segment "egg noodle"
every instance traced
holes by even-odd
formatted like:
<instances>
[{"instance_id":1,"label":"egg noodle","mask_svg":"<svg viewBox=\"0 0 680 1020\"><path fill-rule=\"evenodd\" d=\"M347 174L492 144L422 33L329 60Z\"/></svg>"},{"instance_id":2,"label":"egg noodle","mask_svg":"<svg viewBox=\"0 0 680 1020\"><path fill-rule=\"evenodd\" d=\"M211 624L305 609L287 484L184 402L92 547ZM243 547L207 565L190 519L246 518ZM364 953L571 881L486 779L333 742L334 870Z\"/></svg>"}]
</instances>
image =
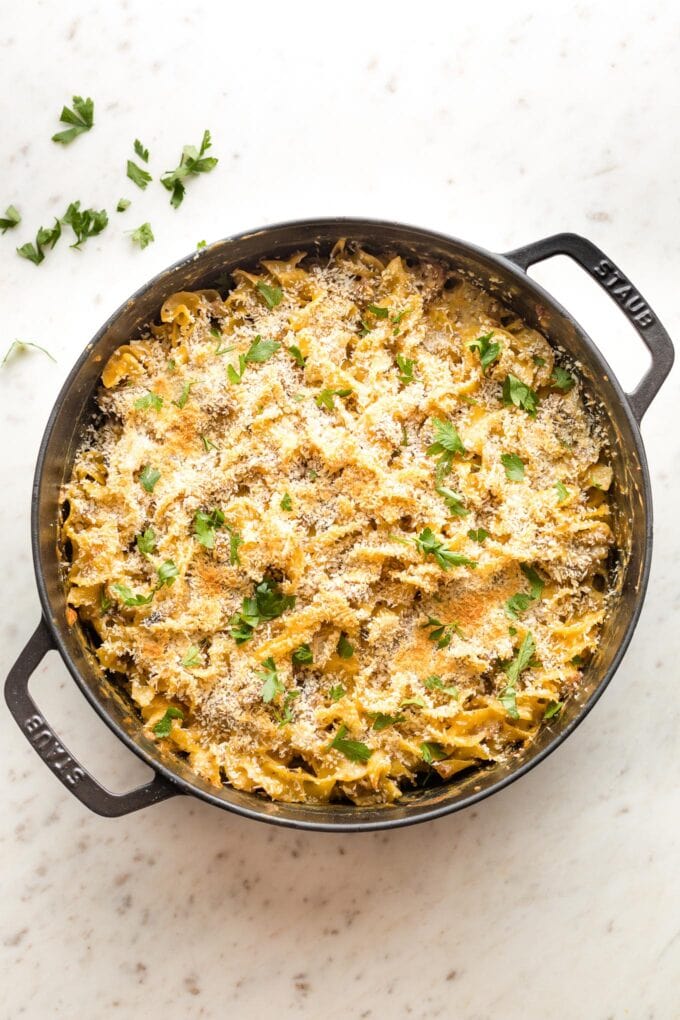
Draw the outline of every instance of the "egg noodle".
<instances>
[{"instance_id":1,"label":"egg noodle","mask_svg":"<svg viewBox=\"0 0 680 1020\"><path fill-rule=\"evenodd\" d=\"M517 755L577 691L607 609L607 561L613 545L605 439L573 364L559 363L547 340L486 293L442 264L367 253L340 240L327 261L298 253L284 261L262 260L255 273L237 269L226 297L214 290L172 294L161 307L160 323L116 350L103 370L99 417L83 443L62 494L69 622L90 634L100 666L128 688L150 735L212 784L259 792L279 801L389 803L430 776L444 779Z\"/></svg>"}]
</instances>

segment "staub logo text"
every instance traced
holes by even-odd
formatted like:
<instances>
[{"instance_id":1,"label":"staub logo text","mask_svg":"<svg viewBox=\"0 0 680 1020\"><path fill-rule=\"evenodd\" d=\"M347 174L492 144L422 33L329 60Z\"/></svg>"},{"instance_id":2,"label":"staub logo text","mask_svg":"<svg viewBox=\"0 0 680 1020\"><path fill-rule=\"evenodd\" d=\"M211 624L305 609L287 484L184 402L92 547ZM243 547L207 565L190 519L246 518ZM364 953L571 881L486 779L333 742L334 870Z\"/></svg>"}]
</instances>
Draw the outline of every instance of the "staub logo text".
<instances>
[{"instance_id":1,"label":"staub logo text","mask_svg":"<svg viewBox=\"0 0 680 1020\"><path fill-rule=\"evenodd\" d=\"M634 323L643 328L651 325L654 321L654 317L645 301L634 288L631 282L604 257L593 268L593 273L603 281L603 285L607 288Z\"/></svg>"},{"instance_id":2,"label":"staub logo text","mask_svg":"<svg viewBox=\"0 0 680 1020\"><path fill-rule=\"evenodd\" d=\"M84 771L70 756L46 722L40 714L34 714L26 719L24 723L24 729L30 741L36 748L41 756L51 769L63 779L69 786L74 786L85 777Z\"/></svg>"}]
</instances>

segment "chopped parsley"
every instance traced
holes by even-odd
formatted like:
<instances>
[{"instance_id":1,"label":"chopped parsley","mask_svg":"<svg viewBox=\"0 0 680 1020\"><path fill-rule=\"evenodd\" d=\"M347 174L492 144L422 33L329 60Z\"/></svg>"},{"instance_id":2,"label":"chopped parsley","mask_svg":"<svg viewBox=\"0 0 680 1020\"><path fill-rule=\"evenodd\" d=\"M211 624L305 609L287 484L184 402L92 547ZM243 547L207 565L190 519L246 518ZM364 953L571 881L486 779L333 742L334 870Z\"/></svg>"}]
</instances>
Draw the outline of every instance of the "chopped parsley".
<instances>
[{"instance_id":1,"label":"chopped parsley","mask_svg":"<svg viewBox=\"0 0 680 1020\"><path fill-rule=\"evenodd\" d=\"M230 365L227 368L227 374L230 381L235 384L241 382L247 363L264 363L276 353L282 345L278 342L270 340L262 340L261 336L257 335L251 344L246 354L239 355L238 362L238 369Z\"/></svg>"},{"instance_id":2,"label":"chopped parsley","mask_svg":"<svg viewBox=\"0 0 680 1020\"><path fill-rule=\"evenodd\" d=\"M539 400L536 392L510 372L503 383L503 403L507 406L515 406L524 410L532 417L536 417L536 411L538 406Z\"/></svg>"},{"instance_id":3,"label":"chopped parsley","mask_svg":"<svg viewBox=\"0 0 680 1020\"><path fill-rule=\"evenodd\" d=\"M133 243L137 244L143 251L150 243L154 242L155 238L151 226L149 222L145 222L133 231L129 232Z\"/></svg>"},{"instance_id":4,"label":"chopped parsley","mask_svg":"<svg viewBox=\"0 0 680 1020\"><path fill-rule=\"evenodd\" d=\"M497 342L492 343L491 341L494 334L494 330L477 338L468 345L469 349L479 353L480 363L484 374L486 374L488 367L499 357L501 350L501 345Z\"/></svg>"},{"instance_id":5,"label":"chopped parsley","mask_svg":"<svg viewBox=\"0 0 680 1020\"><path fill-rule=\"evenodd\" d=\"M150 604L154 596L154 590L147 596L136 594L127 586L122 584L115 584L111 586L118 595L121 601L125 606L134 607Z\"/></svg>"},{"instance_id":6,"label":"chopped parsley","mask_svg":"<svg viewBox=\"0 0 680 1020\"><path fill-rule=\"evenodd\" d=\"M456 454L462 454L466 452L462 440L453 424L444 420L434 418L432 422L434 429L434 442L426 449L426 456L438 456L438 470L441 476L450 472L453 459Z\"/></svg>"},{"instance_id":7,"label":"chopped parsley","mask_svg":"<svg viewBox=\"0 0 680 1020\"><path fill-rule=\"evenodd\" d=\"M159 589L165 586L171 587L179 575L179 570L173 561L170 559L165 561L157 570L158 578L158 583L157 588Z\"/></svg>"},{"instance_id":8,"label":"chopped parsley","mask_svg":"<svg viewBox=\"0 0 680 1020\"><path fill-rule=\"evenodd\" d=\"M148 163L149 157L149 150L143 146L139 139L134 139L134 150L137 156L145 162Z\"/></svg>"},{"instance_id":9,"label":"chopped parsley","mask_svg":"<svg viewBox=\"0 0 680 1020\"><path fill-rule=\"evenodd\" d=\"M452 490L446 487L437 485L436 488L437 493L441 496L452 515L463 517L469 515L470 511L465 508L461 497Z\"/></svg>"},{"instance_id":10,"label":"chopped parsley","mask_svg":"<svg viewBox=\"0 0 680 1020\"><path fill-rule=\"evenodd\" d=\"M199 240L196 245L196 250L198 251L203 249L208 246L207 245L207 241L203 239L204 240Z\"/></svg>"},{"instance_id":11,"label":"chopped parsley","mask_svg":"<svg viewBox=\"0 0 680 1020\"><path fill-rule=\"evenodd\" d=\"M342 684L332 685L329 692L331 700L334 703L340 700L347 692Z\"/></svg>"},{"instance_id":12,"label":"chopped parsley","mask_svg":"<svg viewBox=\"0 0 680 1020\"><path fill-rule=\"evenodd\" d=\"M131 204L130 200L125 198L121 198L118 202L116 208L117 212L121 213L127 210Z\"/></svg>"},{"instance_id":13,"label":"chopped parsley","mask_svg":"<svg viewBox=\"0 0 680 1020\"><path fill-rule=\"evenodd\" d=\"M511 618L517 620L532 604L541 598L545 583L535 570L525 563L519 564L530 585L530 589L529 593L518 593L509 598L506 602L506 611Z\"/></svg>"},{"instance_id":14,"label":"chopped parsley","mask_svg":"<svg viewBox=\"0 0 680 1020\"><path fill-rule=\"evenodd\" d=\"M283 683L278 676L277 670L273 657L268 657L262 662L263 669L257 673L258 677L263 680L261 694L263 702L267 704L271 703L277 695L283 693L285 689Z\"/></svg>"},{"instance_id":15,"label":"chopped parsley","mask_svg":"<svg viewBox=\"0 0 680 1020\"><path fill-rule=\"evenodd\" d=\"M377 712L373 718L372 729L379 732L391 726L405 721L406 717L398 714L394 715L381 712Z\"/></svg>"},{"instance_id":16,"label":"chopped parsley","mask_svg":"<svg viewBox=\"0 0 680 1020\"><path fill-rule=\"evenodd\" d=\"M459 689L455 686L446 685L440 676L436 675L432 675L423 680L423 685L429 690L438 690L454 698L458 698L459 694Z\"/></svg>"},{"instance_id":17,"label":"chopped parsley","mask_svg":"<svg viewBox=\"0 0 680 1020\"><path fill-rule=\"evenodd\" d=\"M399 707L406 707L411 706L421 708L425 708L426 704L422 698L418 697L414 697L403 700Z\"/></svg>"},{"instance_id":18,"label":"chopped parsley","mask_svg":"<svg viewBox=\"0 0 680 1020\"><path fill-rule=\"evenodd\" d=\"M542 719L546 721L558 715L563 707L563 703L558 701L550 700L546 708Z\"/></svg>"},{"instance_id":19,"label":"chopped parsley","mask_svg":"<svg viewBox=\"0 0 680 1020\"><path fill-rule=\"evenodd\" d=\"M181 409L183 409L187 403L191 388L194 383L189 382L185 383L179 396L177 399L172 401L173 405Z\"/></svg>"},{"instance_id":20,"label":"chopped parsley","mask_svg":"<svg viewBox=\"0 0 680 1020\"><path fill-rule=\"evenodd\" d=\"M342 659L349 659L354 655L355 649L343 632L340 636L337 646L337 652Z\"/></svg>"},{"instance_id":21,"label":"chopped parsley","mask_svg":"<svg viewBox=\"0 0 680 1020\"><path fill-rule=\"evenodd\" d=\"M205 547L211 549L215 547L215 532L224 525L225 521L224 513L220 509L216 508L209 512L200 510L195 513L194 520L194 534L200 543Z\"/></svg>"},{"instance_id":22,"label":"chopped parsley","mask_svg":"<svg viewBox=\"0 0 680 1020\"><path fill-rule=\"evenodd\" d=\"M133 161L128 158L126 172L127 177L141 189L144 190L152 180L152 176L143 168L139 166Z\"/></svg>"},{"instance_id":23,"label":"chopped parsley","mask_svg":"<svg viewBox=\"0 0 680 1020\"><path fill-rule=\"evenodd\" d=\"M154 734L160 737L165 737L169 735L172 729L172 719L182 720L184 716L182 711L174 706L170 706L166 711L163 717L154 725L153 730Z\"/></svg>"},{"instance_id":24,"label":"chopped parsley","mask_svg":"<svg viewBox=\"0 0 680 1020\"><path fill-rule=\"evenodd\" d=\"M569 496L569 491L565 485L559 480L555 485L556 490L558 499L558 503L564 502Z\"/></svg>"},{"instance_id":25,"label":"chopped parsley","mask_svg":"<svg viewBox=\"0 0 680 1020\"><path fill-rule=\"evenodd\" d=\"M523 480L525 475L525 468L524 463L518 455L514 454L503 454L500 459L505 471L506 476L508 480L518 482Z\"/></svg>"},{"instance_id":26,"label":"chopped parsley","mask_svg":"<svg viewBox=\"0 0 680 1020\"><path fill-rule=\"evenodd\" d=\"M188 669L193 668L200 665L200 651L198 647L192 644L182 660L182 666Z\"/></svg>"},{"instance_id":27,"label":"chopped parsley","mask_svg":"<svg viewBox=\"0 0 680 1020\"><path fill-rule=\"evenodd\" d=\"M21 218L20 214L14 205L9 205L6 210L4 217L0 217L0 231L4 234L8 229L13 229L21 222Z\"/></svg>"},{"instance_id":28,"label":"chopped parsley","mask_svg":"<svg viewBox=\"0 0 680 1020\"><path fill-rule=\"evenodd\" d=\"M49 359L56 363L56 360L49 351L39 345L32 342L15 339L10 345L0 364L3 366L16 354L28 349L35 349L46 355Z\"/></svg>"},{"instance_id":29,"label":"chopped parsley","mask_svg":"<svg viewBox=\"0 0 680 1020\"><path fill-rule=\"evenodd\" d=\"M299 665L307 665L313 663L313 655L311 647L306 643L301 645L292 653L292 661Z\"/></svg>"},{"instance_id":30,"label":"chopped parsley","mask_svg":"<svg viewBox=\"0 0 680 1020\"><path fill-rule=\"evenodd\" d=\"M420 747L422 758L427 764L431 764L436 761L444 760L448 755L448 753L439 742L422 742Z\"/></svg>"},{"instance_id":31,"label":"chopped parsley","mask_svg":"<svg viewBox=\"0 0 680 1020\"><path fill-rule=\"evenodd\" d=\"M438 619L428 615L427 622L421 626L425 629L430 629L428 636L429 640L435 642L440 649L447 647L450 643L454 634L458 635L461 639L465 637L460 627L456 622L448 623L444 623Z\"/></svg>"},{"instance_id":32,"label":"chopped parsley","mask_svg":"<svg viewBox=\"0 0 680 1020\"><path fill-rule=\"evenodd\" d=\"M200 437L206 452L217 449L216 444L205 435L201 435Z\"/></svg>"},{"instance_id":33,"label":"chopped parsley","mask_svg":"<svg viewBox=\"0 0 680 1020\"><path fill-rule=\"evenodd\" d=\"M305 366L306 359L303 355L298 346L292 344L288 349L288 351L297 363L300 368Z\"/></svg>"},{"instance_id":34,"label":"chopped parsley","mask_svg":"<svg viewBox=\"0 0 680 1020\"><path fill-rule=\"evenodd\" d=\"M349 396L353 391L350 389L345 388L337 389L327 389L321 391L314 398L316 403L319 408L325 408L330 411L333 411L335 407L334 400L334 396L343 397Z\"/></svg>"},{"instance_id":35,"label":"chopped parsley","mask_svg":"<svg viewBox=\"0 0 680 1020\"><path fill-rule=\"evenodd\" d=\"M405 386L415 381L413 372L414 366L414 361L399 354L396 357L396 363L399 370L399 381Z\"/></svg>"},{"instance_id":36,"label":"chopped parsley","mask_svg":"<svg viewBox=\"0 0 680 1020\"><path fill-rule=\"evenodd\" d=\"M535 643L531 633L527 632L515 657L503 666L505 672L511 685L514 686L517 682L522 672L534 663L535 647Z\"/></svg>"},{"instance_id":37,"label":"chopped parsley","mask_svg":"<svg viewBox=\"0 0 680 1020\"><path fill-rule=\"evenodd\" d=\"M516 700L517 694L515 686L508 685L499 694L499 700L505 709L509 717L513 719L518 719L520 718Z\"/></svg>"},{"instance_id":38,"label":"chopped parsley","mask_svg":"<svg viewBox=\"0 0 680 1020\"><path fill-rule=\"evenodd\" d=\"M470 529L467 533L468 537L479 544L483 544L490 534L483 528L481 527L477 529Z\"/></svg>"},{"instance_id":39,"label":"chopped parsley","mask_svg":"<svg viewBox=\"0 0 680 1020\"><path fill-rule=\"evenodd\" d=\"M295 699L300 696L301 691L296 688L288 690L285 695L282 711L277 714L278 724L280 728L293 720L292 709L292 704Z\"/></svg>"},{"instance_id":40,"label":"chopped parsley","mask_svg":"<svg viewBox=\"0 0 680 1020\"><path fill-rule=\"evenodd\" d=\"M136 536L136 546L141 555L146 556L150 555L155 550L157 542L157 537L152 527L150 527Z\"/></svg>"},{"instance_id":41,"label":"chopped parsley","mask_svg":"<svg viewBox=\"0 0 680 1020\"><path fill-rule=\"evenodd\" d=\"M539 367L544 367L546 363L545 359L538 355L533 355L532 360L535 365Z\"/></svg>"},{"instance_id":42,"label":"chopped parsley","mask_svg":"<svg viewBox=\"0 0 680 1020\"><path fill-rule=\"evenodd\" d=\"M373 304L367 304L367 311L371 312L376 318L381 319L386 319L389 314L389 308L377 306Z\"/></svg>"},{"instance_id":43,"label":"chopped parsley","mask_svg":"<svg viewBox=\"0 0 680 1020\"><path fill-rule=\"evenodd\" d=\"M140 474L139 480L142 486L148 493L152 493L156 484L161 476L161 472L147 464L142 470Z\"/></svg>"},{"instance_id":44,"label":"chopped parsley","mask_svg":"<svg viewBox=\"0 0 680 1020\"><path fill-rule=\"evenodd\" d=\"M292 511L292 502L290 494L287 491L282 498L280 502L280 508L285 511L288 512Z\"/></svg>"},{"instance_id":45,"label":"chopped parsley","mask_svg":"<svg viewBox=\"0 0 680 1020\"><path fill-rule=\"evenodd\" d=\"M146 395L136 400L133 405L136 410L143 410L153 408L158 411L163 407L163 398L159 395L153 392L149 391Z\"/></svg>"},{"instance_id":46,"label":"chopped parsley","mask_svg":"<svg viewBox=\"0 0 680 1020\"><path fill-rule=\"evenodd\" d=\"M240 534L235 531L227 525L227 528L229 532L230 546L230 565L241 565L240 558L238 552L239 547L243 544L243 540Z\"/></svg>"},{"instance_id":47,"label":"chopped parsley","mask_svg":"<svg viewBox=\"0 0 680 1020\"><path fill-rule=\"evenodd\" d=\"M255 628L262 622L266 622L281 616L286 610L294 607L296 599L294 595L286 595L282 592L278 582L266 576L256 585L253 597L245 597L242 602L242 609L231 617L229 624L229 632L238 645L251 639Z\"/></svg>"},{"instance_id":48,"label":"chopped parsley","mask_svg":"<svg viewBox=\"0 0 680 1020\"><path fill-rule=\"evenodd\" d=\"M80 209L80 200L69 204L62 221L71 227L77 240L70 247L80 249L81 244L90 237L99 235L108 225L108 215L105 209L97 211L93 209Z\"/></svg>"},{"instance_id":49,"label":"chopped parsley","mask_svg":"<svg viewBox=\"0 0 680 1020\"><path fill-rule=\"evenodd\" d=\"M61 222L55 217L55 225L51 228L40 227L36 235L35 244L29 242L17 248L17 253L22 257L38 265L43 262L45 255L44 250L48 245L52 251L61 236Z\"/></svg>"},{"instance_id":50,"label":"chopped parsley","mask_svg":"<svg viewBox=\"0 0 680 1020\"><path fill-rule=\"evenodd\" d=\"M79 96L72 96L73 110L64 105L59 120L63 123L71 126L67 129L59 132L52 136L53 141L65 145L70 143L81 134L91 130L94 123L94 104L91 98L84 99Z\"/></svg>"},{"instance_id":51,"label":"chopped parsley","mask_svg":"<svg viewBox=\"0 0 680 1020\"><path fill-rule=\"evenodd\" d=\"M461 554L446 549L442 541L437 540L431 528L426 527L418 537L412 540L425 557L429 555L433 556L438 564L443 570L447 570L454 566L466 566L477 567L477 562Z\"/></svg>"},{"instance_id":52,"label":"chopped parsley","mask_svg":"<svg viewBox=\"0 0 680 1020\"><path fill-rule=\"evenodd\" d=\"M256 285L256 288L262 296L269 309L271 310L280 304L283 298L283 293L282 289L276 286L271 286L260 280Z\"/></svg>"},{"instance_id":53,"label":"chopped parsley","mask_svg":"<svg viewBox=\"0 0 680 1020\"><path fill-rule=\"evenodd\" d=\"M346 739L347 727L343 724L339 728L334 738L329 747L337 750L349 760L355 762L367 762L374 752L367 745L359 741L351 740Z\"/></svg>"},{"instance_id":54,"label":"chopped parsley","mask_svg":"<svg viewBox=\"0 0 680 1020\"><path fill-rule=\"evenodd\" d=\"M558 389L565 393L572 389L575 384L575 379L568 371L558 366L555 366L550 379L551 384Z\"/></svg>"},{"instance_id":55,"label":"chopped parsley","mask_svg":"<svg viewBox=\"0 0 680 1020\"><path fill-rule=\"evenodd\" d=\"M211 146L211 137L209 131L205 129L199 151L194 146L184 146L179 165L172 171L167 172L161 179L161 184L171 193L170 202L174 208L178 208L184 199L185 191L185 181L187 177L209 172L217 165L219 159L212 157L206 157L205 153Z\"/></svg>"}]
</instances>

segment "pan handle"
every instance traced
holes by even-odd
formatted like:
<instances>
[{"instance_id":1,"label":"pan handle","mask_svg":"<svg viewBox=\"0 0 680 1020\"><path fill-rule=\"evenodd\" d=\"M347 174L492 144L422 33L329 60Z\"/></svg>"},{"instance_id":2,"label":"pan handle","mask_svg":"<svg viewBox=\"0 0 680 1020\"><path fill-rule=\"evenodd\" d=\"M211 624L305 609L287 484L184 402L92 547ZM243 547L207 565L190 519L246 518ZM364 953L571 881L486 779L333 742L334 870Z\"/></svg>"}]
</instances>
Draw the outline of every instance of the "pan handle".
<instances>
[{"instance_id":1,"label":"pan handle","mask_svg":"<svg viewBox=\"0 0 680 1020\"><path fill-rule=\"evenodd\" d=\"M564 254L575 260L619 305L652 355L652 365L628 399L635 419L639 423L670 371L674 360L674 350L670 337L647 302L626 276L604 252L589 240L573 233L561 233L543 239L506 253L505 257L525 271L532 265L555 255Z\"/></svg>"},{"instance_id":2,"label":"pan handle","mask_svg":"<svg viewBox=\"0 0 680 1020\"><path fill-rule=\"evenodd\" d=\"M43 617L7 677L5 688L5 697L11 713L25 736L45 763L70 792L93 812L106 817L118 817L151 805L181 793L180 789L157 773L149 783L122 795L113 794L98 783L71 755L39 711L28 689L31 676L47 652L56 647Z\"/></svg>"}]
</instances>

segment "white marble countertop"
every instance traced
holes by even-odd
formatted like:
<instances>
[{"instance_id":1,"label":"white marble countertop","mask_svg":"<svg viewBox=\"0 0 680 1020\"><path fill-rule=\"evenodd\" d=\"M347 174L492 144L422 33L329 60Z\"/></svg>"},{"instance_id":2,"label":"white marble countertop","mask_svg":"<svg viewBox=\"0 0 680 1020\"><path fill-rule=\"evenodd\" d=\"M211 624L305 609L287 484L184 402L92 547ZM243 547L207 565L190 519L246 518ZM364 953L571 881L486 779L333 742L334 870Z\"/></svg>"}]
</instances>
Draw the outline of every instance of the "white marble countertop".
<instances>
[{"instance_id":1,"label":"white marble countertop","mask_svg":"<svg viewBox=\"0 0 680 1020\"><path fill-rule=\"evenodd\" d=\"M29 549L30 486L35 456L48 413L71 364L101 322L143 281L205 240L274 221L325 214L368 215L422 224L501 251L560 230L591 236L627 271L677 338L680 183L677 71L680 13L670 0L612 12L611 4L366 5L243 5L179 3L55 4L26 0L2 11L0 49L3 89L0 213L12 201L24 216L20 228L0 238L0 349L18 337L44 345L58 361L27 353L0 371L3 572L0 652L3 677L37 622L39 611ZM379 835L330 836L271 829L182 797L114 822L90 815L48 772L2 709L0 953L1 1017L242 1017L455 1017L461 1020L668 1020L677 1016L677 978L680 962L678 841L679 483L679 374L674 372L643 423L656 505L655 553L649 593L634 640L611 687L579 730L537 770L479 807L421 827ZM53 652L38 670L32 688L43 711L74 753L104 782L121 791L141 781L148 772L96 719ZM575 266L557 259L536 272L589 329L629 388L639 377L646 358L622 315ZM175 165L183 144L196 141L210 127L220 164L212 174L190 182L184 206L174 212L157 180L142 194L124 175L135 136L150 148L152 175ZM62 241L38 269L13 252L73 199L111 210L111 226L77 253ZM64 149L50 142L61 106L75 91L96 98L96 129ZM150 220L157 241L139 252L124 232ZM133 200L126 214L112 212L121 195Z\"/></svg>"}]
</instances>

